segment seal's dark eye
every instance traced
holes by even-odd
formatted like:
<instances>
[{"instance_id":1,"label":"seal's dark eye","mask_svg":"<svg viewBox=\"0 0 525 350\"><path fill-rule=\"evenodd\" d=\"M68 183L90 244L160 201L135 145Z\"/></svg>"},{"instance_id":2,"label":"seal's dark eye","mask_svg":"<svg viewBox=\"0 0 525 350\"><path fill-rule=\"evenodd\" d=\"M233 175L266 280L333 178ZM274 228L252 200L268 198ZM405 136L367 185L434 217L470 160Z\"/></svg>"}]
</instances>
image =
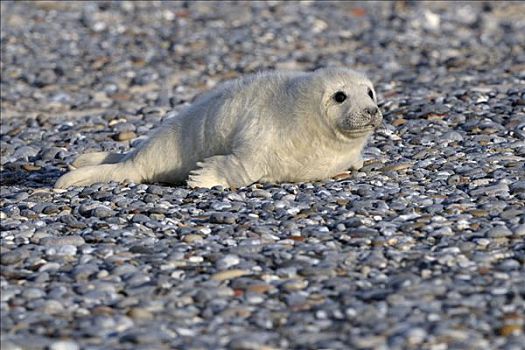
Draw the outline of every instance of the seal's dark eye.
<instances>
[{"instance_id":1,"label":"seal's dark eye","mask_svg":"<svg viewBox=\"0 0 525 350\"><path fill-rule=\"evenodd\" d=\"M369 88L368 89L368 95L373 101L374 99L374 95L373 91Z\"/></svg>"},{"instance_id":2,"label":"seal's dark eye","mask_svg":"<svg viewBox=\"0 0 525 350\"><path fill-rule=\"evenodd\" d=\"M341 103L345 101L347 97L347 95L343 92L339 91L334 94L333 98L337 103Z\"/></svg>"}]
</instances>

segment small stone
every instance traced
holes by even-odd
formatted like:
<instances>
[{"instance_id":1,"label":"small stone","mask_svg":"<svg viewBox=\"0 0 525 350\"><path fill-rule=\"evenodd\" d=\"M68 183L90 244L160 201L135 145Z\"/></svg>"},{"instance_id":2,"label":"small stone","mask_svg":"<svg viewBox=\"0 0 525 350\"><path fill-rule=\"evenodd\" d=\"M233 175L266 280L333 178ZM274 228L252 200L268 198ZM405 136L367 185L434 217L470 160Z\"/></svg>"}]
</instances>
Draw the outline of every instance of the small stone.
<instances>
[{"instance_id":1,"label":"small stone","mask_svg":"<svg viewBox=\"0 0 525 350\"><path fill-rule=\"evenodd\" d=\"M522 325L516 324L506 324L499 329L499 335L505 337L509 337L509 336L521 334L523 332Z\"/></svg>"},{"instance_id":2,"label":"small stone","mask_svg":"<svg viewBox=\"0 0 525 350\"><path fill-rule=\"evenodd\" d=\"M154 316L150 311L144 308L136 307L131 309L130 309L127 314L130 318L134 319L147 320L151 320L155 317Z\"/></svg>"},{"instance_id":3,"label":"small stone","mask_svg":"<svg viewBox=\"0 0 525 350\"><path fill-rule=\"evenodd\" d=\"M227 254L216 262L216 264L217 268L222 270L227 269L240 263L240 259L237 255Z\"/></svg>"},{"instance_id":4,"label":"small stone","mask_svg":"<svg viewBox=\"0 0 525 350\"><path fill-rule=\"evenodd\" d=\"M514 229L514 234L517 236L522 237L520 236L525 236L525 224L522 224L518 226Z\"/></svg>"},{"instance_id":5,"label":"small stone","mask_svg":"<svg viewBox=\"0 0 525 350\"><path fill-rule=\"evenodd\" d=\"M15 250L6 252L0 255L0 261L2 265L12 265L22 261L28 258L30 255L29 251L25 249L17 249Z\"/></svg>"},{"instance_id":6,"label":"small stone","mask_svg":"<svg viewBox=\"0 0 525 350\"><path fill-rule=\"evenodd\" d=\"M232 279L250 274L250 271L238 269L233 269L231 270L227 270L216 273L211 276L211 279L214 280L219 281L223 281Z\"/></svg>"},{"instance_id":7,"label":"small stone","mask_svg":"<svg viewBox=\"0 0 525 350\"><path fill-rule=\"evenodd\" d=\"M78 344L75 341L71 340L60 340L55 342L54 342L49 346L49 350L79 350L80 348Z\"/></svg>"},{"instance_id":8,"label":"small stone","mask_svg":"<svg viewBox=\"0 0 525 350\"><path fill-rule=\"evenodd\" d=\"M477 218L481 217L485 217L490 214L489 213L487 210L479 209L474 209L468 212L474 217Z\"/></svg>"},{"instance_id":9,"label":"small stone","mask_svg":"<svg viewBox=\"0 0 525 350\"><path fill-rule=\"evenodd\" d=\"M46 254L49 255L68 256L72 256L76 255L77 251L77 247L73 245L60 245L56 247L51 247L46 250Z\"/></svg>"},{"instance_id":10,"label":"small stone","mask_svg":"<svg viewBox=\"0 0 525 350\"><path fill-rule=\"evenodd\" d=\"M154 185L150 185L146 191L148 193L160 196L164 194L164 191L162 187L160 186Z\"/></svg>"},{"instance_id":11,"label":"small stone","mask_svg":"<svg viewBox=\"0 0 525 350\"><path fill-rule=\"evenodd\" d=\"M521 266L520 262L514 259L507 259L499 264L498 268L501 270L506 271L518 270Z\"/></svg>"},{"instance_id":12,"label":"small stone","mask_svg":"<svg viewBox=\"0 0 525 350\"><path fill-rule=\"evenodd\" d=\"M114 119L108 124L113 127L112 128L114 132L120 133L127 132L133 132L136 130L136 126L132 123L123 121L126 119L119 119L117 123L116 124Z\"/></svg>"},{"instance_id":13,"label":"small stone","mask_svg":"<svg viewBox=\"0 0 525 350\"><path fill-rule=\"evenodd\" d=\"M203 237L200 235L194 234L184 235L183 241L187 243L199 242L203 240Z\"/></svg>"},{"instance_id":14,"label":"small stone","mask_svg":"<svg viewBox=\"0 0 525 350\"><path fill-rule=\"evenodd\" d=\"M49 246L60 246L65 245L80 246L86 243L83 237L76 235L70 235L72 236L50 237L45 237L41 239L40 239L39 243L42 245Z\"/></svg>"},{"instance_id":15,"label":"small stone","mask_svg":"<svg viewBox=\"0 0 525 350\"><path fill-rule=\"evenodd\" d=\"M24 348L14 343L9 341L4 341L3 339L1 340L0 341L0 349L5 350L24 350Z\"/></svg>"},{"instance_id":16,"label":"small stone","mask_svg":"<svg viewBox=\"0 0 525 350\"><path fill-rule=\"evenodd\" d=\"M525 192L525 181L519 181L512 183L510 186L511 193L515 194Z\"/></svg>"},{"instance_id":17,"label":"small stone","mask_svg":"<svg viewBox=\"0 0 525 350\"><path fill-rule=\"evenodd\" d=\"M113 139L120 142L127 141L133 139L137 137L137 135L135 132L131 131L123 131L113 136Z\"/></svg>"},{"instance_id":18,"label":"small stone","mask_svg":"<svg viewBox=\"0 0 525 350\"><path fill-rule=\"evenodd\" d=\"M391 124L396 127L403 125L407 123L407 120L403 118L400 118L393 120Z\"/></svg>"},{"instance_id":19,"label":"small stone","mask_svg":"<svg viewBox=\"0 0 525 350\"><path fill-rule=\"evenodd\" d=\"M413 165L412 163L402 162L401 163L397 163L391 164L384 166L381 170L382 172L393 171L399 171L411 168Z\"/></svg>"},{"instance_id":20,"label":"small stone","mask_svg":"<svg viewBox=\"0 0 525 350\"><path fill-rule=\"evenodd\" d=\"M505 226L499 225L501 226L497 226L489 230L487 234L487 237L491 238L495 238L506 237L512 236L513 233Z\"/></svg>"},{"instance_id":21,"label":"small stone","mask_svg":"<svg viewBox=\"0 0 525 350\"><path fill-rule=\"evenodd\" d=\"M220 213L215 213L211 214L210 219L210 223L225 224L233 224L237 221L234 215L229 213L225 213L219 212Z\"/></svg>"},{"instance_id":22,"label":"small stone","mask_svg":"<svg viewBox=\"0 0 525 350\"><path fill-rule=\"evenodd\" d=\"M64 151L65 149L57 147L52 146L52 147L43 148L40 153L40 157L44 160L51 160L57 158L57 156L59 153Z\"/></svg>"},{"instance_id":23,"label":"small stone","mask_svg":"<svg viewBox=\"0 0 525 350\"><path fill-rule=\"evenodd\" d=\"M191 255L188 259L189 262L197 264L201 263L205 260L204 259L202 256L194 255L192 257Z\"/></svg>"},{"instance_id":24,"label":"small stone","mask_svg":"<svg viewBox=\"0 0 525 350\"><path fill-rule=\"evenodd\" d=\"M334 176L333 177L334 180L339 181L345 180L351 178L352 176L351 172L345 172L338 174Z\"/></svg>"},{"instance_id":25,"label":"small stone","mask_svg":"<svg viewBox=\"0 0 525 350\"><path fill-rule=\"evenodd\" d=\"M42 311L46 313L51 315L60 313L64 311L64 307L59 301L55 300L47 300L44 305L42 309Z\"/></svg>"},{"instance_id":26,"label":"small stone","mask_svg":"<svg viewBox=\"0 0 525 350\"><path fill-rule=\"evenodd\" d=\"M92 217L93 216L94 216L98 218L106 218L115 216L115 212L107 207L100 206L95 208L90 212Z\"/></svg>"},{"instance_id":27,"label":"small stone","mask_svg":"<svg viewBox=\"0 0 525 350\"><path fill-rule=\"evenodd\" d=\"M226 348L233 350L276 350L278 349L265 345L267 342L267 336L264 334L259 334L255 332L251 332L242 336L236 336L227 344Z\"/></svg>"},{"instance_id":28,"label":"small stone","mask_svg":"<svg viewBox=\"0 0 525 350\"><path fill-rule=\"evenodd\" d=\"M266 284L253 284L255 285L250 285L247 289L247 291L261 294L266 293L274 289L275 289L272 285Z\"/></svg>"},{"instance_id":29,"label":"small stone","mask_svg":"<svg viewBox=\"0 0 525 350\"><path fill-rule=\"evenodd\" d=\"M476 240L476 244L477 244L483 247L487 247L491 242L491 240L483 238L481 238Z\"/></svg>"},{"instance_id":30,"label":"small stone","mask_svg":"<svg viewBox=\"0 0 525 350\"><path fill-rule=\"evenodd\" d=\"M499 185L488 186L477 188L469 192L473 196L485 195L490 196L494 196L503 194L509 192L509 186L505 184L497 184Z\"/></svg>"},{"instance_id":31,"label":"small stone","mask_svg":"<svg viewBox=\"0 0 525 350\"><path fill-rule=\"evenodd\" d=\"M16 150L13 156L18 159L23 159L27 162L30 157L35 157L40 151L41 150L34 147L28 146L22 146Z\"/></svg>"},{"instance_id":32,"label":"small stone","mask_svg":"<svg viewBox=\"0 0 525 350\"><path fill-rule=\"evenodd\" d=\"M458 142L463 141L463 137L459 132L455 131L451 131L444 134L443 134L441 138L444 140L450 141L454 141Z\"/></svg>"},{"instance_id":33,"label":"small stone","mask_svg":"<svg viewBox=\"0 0 525 350\"><path fill-rule=\"evenodd\" d=\"M38 166L28 163L24 164L22 166L23 169L29 172L32 172L41 170L41 168L42 167Z\"/></svg>"},{"instance_id":34,"label":"small stone","mask_svg":"<svg viewBox=\"0 0 525 350\"><path fill-rule=\"evenodd\" d=\"M40 289L36 288L26 288L22 293L21 297L28 299L33 299L42 298L44 295L45 297L45 292Z\"/></svg>"},{"instance_id":35,"label":"small stone","mask_svg":"<svg viewBox=\"0 0 525 350\"><path fill-rule=\"evenodd\" d=\"M59 263L53 262L48 262L40 267L38 270L40 272L52 271L56 271L60 269L61 265Z\"/></svg>"},{"instance_id":36,"label":"small stone","mask_svg":"<svg viewBox=\"0 0 525 350\"><path fill-rule=\"evenodd\" d=\"M132 253L143 254L152 254L155 252L154 248L150 246L140 245L134 245L128 250Z\"/></svg>"},{"instance_id":37,"label":"small stone","mask_svg":"<svg viewBox=\"0 0 525 350\"><path fill-rule=\"evenodd\" d=\"M81 265L77 266L73 269L72 274L77 281L86 280L88 280L90 276L91 276L98 272L99 270L97 266L92 264L83 264L85 265Z\"/></svg>"},{"instance_id":38,"label":"small stone","mask_svg":"<svg viewBox=\"0 0 525 350\"><path fill-rule=\"evenodd\" d=\"M76 217L72 215L68 214L64 215L61 215L60 217L60 221L68 225L69 227L74 228L85 228L86 226L87 225L83 223L76 219Z\"/></svg>"},{"instance_id":39,"label":"small stone","mask_svg":"<svg viewBox=\"0 0 525 350\"><path fill-rule=\"evenodd\" d=\"M137 223L143 224L149 222L150 220L151 219L147 216L143 214L135 214L134 216L133 214L132 222Z\"/></svg>"},{"instance_id":40,"label":"small stone","mask_svg":"<svg viewBox=\"0 0 525 350\"><path fill-rule=\"evenodd\" d=\"M416 345L421 344L425 339L427 335L427 333L424 329L420 328L413 328L408 331L407 336L408 343L413 346Z\"/></svg>"},{"instance_id":41,"label":"small stone","mask_svg":"<svg viewBox=\"0 0 525 350\"><path fill-rule=\"evenodd\" d=\"M59 209L56 205L48 205L43 208L42 213L48 215L53 214L55 214L61 211Z\"/></svg>"},{"instance_id":42,"label":"small stone","mask_svg":"<svg viewBox=\"0 0 525 350\"><path fill-rule=\"evenodd\" d=\"M293 280L286 281L283 285L282 288L287 291L296 291L301 290L307 287L308 285L308 281L306 280L293 279Z\"/></svg>"}]
</instances>

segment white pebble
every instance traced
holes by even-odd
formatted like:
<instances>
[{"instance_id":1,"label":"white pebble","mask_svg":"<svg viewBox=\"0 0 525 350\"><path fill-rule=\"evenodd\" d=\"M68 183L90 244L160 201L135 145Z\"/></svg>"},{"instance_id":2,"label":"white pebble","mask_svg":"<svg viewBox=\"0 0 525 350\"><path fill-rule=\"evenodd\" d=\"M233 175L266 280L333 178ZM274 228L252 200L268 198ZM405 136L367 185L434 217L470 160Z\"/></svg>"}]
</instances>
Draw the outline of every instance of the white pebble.
<instances>
[{"instance_id":1,"label":"white pebble","mask_svg":"<svg viewBox=\"0 0 525 350\"><path fill-rule=\"evenodd\" d=\"M51 344L49 347L50 350L78 350L79 348L78 344L75 342L71 340L60 340Z\"/></svg>"}]
</instances>

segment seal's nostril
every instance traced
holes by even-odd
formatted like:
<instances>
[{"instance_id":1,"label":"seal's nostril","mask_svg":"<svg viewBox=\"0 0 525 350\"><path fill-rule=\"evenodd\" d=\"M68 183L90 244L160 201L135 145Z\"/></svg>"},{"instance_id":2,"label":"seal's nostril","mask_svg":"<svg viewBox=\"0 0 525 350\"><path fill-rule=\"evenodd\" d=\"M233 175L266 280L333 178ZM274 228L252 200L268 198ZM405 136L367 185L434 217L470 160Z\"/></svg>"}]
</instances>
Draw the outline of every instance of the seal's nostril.
<instances>
[{"instance_id":1,"label":"seal's nostril","mask_svg":"<svg viewBox=\"0 0 525 350\"><path fill-rule=\"evenodd\" d=\"M366 107L364 110L364 112L372 116L378 114L379 110L378 107L374 106L369 106L371 107Z\"/></svg>"}]
</instances>

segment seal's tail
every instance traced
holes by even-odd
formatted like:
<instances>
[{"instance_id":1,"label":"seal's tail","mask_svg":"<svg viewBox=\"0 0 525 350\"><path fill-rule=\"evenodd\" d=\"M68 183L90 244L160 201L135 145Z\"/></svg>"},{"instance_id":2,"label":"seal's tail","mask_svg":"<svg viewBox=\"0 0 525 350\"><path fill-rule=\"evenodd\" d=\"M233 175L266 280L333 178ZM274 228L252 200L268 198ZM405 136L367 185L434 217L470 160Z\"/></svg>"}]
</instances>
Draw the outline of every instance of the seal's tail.
<instances>
[{"instance_id":1,"label":"seal's tail","mask_svg":"<svg viewBox=\"0 0 525 350\"><path fill-rule=\"evenodd\" d=\"M71 165L74 168L79 168L89 166L105 164L113 164L122 161L127 154L123 153L99 152L95 152L91 153L87 153L79 156L75 160Z\"/></svg>"},{"instance_id":2,"label":"seal's tail","mask_svg":"<svg viewBox=\"0 0 525 350\"><path fill-rule=\"evenodd\" d=\"M90 165L71 171L60 177L56 182L54 187L64 189L71 186L87 186L99 182L105 182L114 181L121 182L128 181L138 183L142 183L142 178L132 162L126 161L123 162L112 164Z\"/></svg>"}]
</instances>

